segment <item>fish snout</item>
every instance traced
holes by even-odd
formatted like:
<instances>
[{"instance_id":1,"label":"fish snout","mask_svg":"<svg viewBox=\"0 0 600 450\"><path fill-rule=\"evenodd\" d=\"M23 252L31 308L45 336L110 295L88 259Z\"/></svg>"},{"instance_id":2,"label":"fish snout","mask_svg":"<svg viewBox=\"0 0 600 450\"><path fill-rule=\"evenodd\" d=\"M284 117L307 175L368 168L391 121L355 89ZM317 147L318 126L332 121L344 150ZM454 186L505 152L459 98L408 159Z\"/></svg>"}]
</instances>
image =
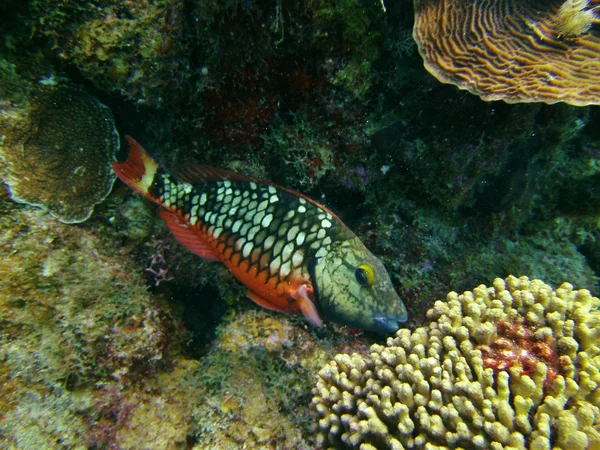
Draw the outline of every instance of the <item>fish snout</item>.
<instances>
[{"instance_id":1,"label":"fish snout","mask_svg":"<svg viewBox=\"0 0 600 450\"><path fill-rule=\"evenodd\" d=\"M401 326L401 324L407 321L406 315L400 317L374 317L373 322L375 331L382 333L393 333L397 331Z\"/></svg>"}]
</instances>

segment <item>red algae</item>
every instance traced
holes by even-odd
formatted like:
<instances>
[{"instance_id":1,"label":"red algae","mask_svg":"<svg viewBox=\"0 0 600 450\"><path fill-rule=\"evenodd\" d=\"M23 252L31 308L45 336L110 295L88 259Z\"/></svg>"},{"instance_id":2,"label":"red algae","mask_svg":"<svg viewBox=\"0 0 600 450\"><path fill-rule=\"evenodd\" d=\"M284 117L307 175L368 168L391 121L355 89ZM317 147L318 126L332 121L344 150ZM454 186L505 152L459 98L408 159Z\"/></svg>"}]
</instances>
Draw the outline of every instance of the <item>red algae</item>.
<instances>
[{"instance_id":1,"label":"red algae","mask_svg":"<svg viewBox=\"0 0 600 450\"><path fill-rule=\"evenodd\" d=\"M547 373L544 382L544 390L550 389L557 376L561 373L560 356L557 352L557 346L556 339L550 335L545 335L541 340L535 336L535 329L526 323L518 324L502 321L497 324L497 334L490 344L477 347L482 353L484 367L491 367L497 375L501 371L506 371L512 367L520 369L520 374L532 377L535 372L537 363L542 363L547 366Z\"/></svg>"}]
</instances>

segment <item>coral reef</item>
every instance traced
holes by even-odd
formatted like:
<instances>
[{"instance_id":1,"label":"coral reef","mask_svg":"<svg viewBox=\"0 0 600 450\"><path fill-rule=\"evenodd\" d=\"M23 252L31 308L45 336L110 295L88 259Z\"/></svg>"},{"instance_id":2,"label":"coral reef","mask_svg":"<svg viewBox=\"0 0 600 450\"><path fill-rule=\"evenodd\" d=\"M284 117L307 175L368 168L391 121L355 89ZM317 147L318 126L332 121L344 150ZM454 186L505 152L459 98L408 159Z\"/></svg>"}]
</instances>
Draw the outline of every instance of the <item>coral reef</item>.
<instances>
[{"instance_id":1,"label":"coral reef","mask_svg":"<svg viewBox=\"0 0 600 450\"><path fill-rule=\"evenodd\" d=\"M26 105L15 108L21 113L9 118L9 113L4 110L1 131L0 157L4 167L4 179L10 187L12 199L18 202L39 206L64 223L75 223L87 220L92 213L95 205L105 199L111 189L116 178L111 166L115 154L119 148L119 138L110 110L96 99L79 88L60 83L56 86L45 88L41 86L32 91Z\"/></svg>"},{"instance_id":2,"label":"coral reef","mask_svg":"<svg viewBox=\"0 0 600 450\"><path fill-rule=\"evenodd\" d=\"M418 115L397 107L399 121L372 135L374 153L370 167L386 164L392 168L378 177L364 190L364 201L349 215L358 219L354 224L342 210L337 211L364 240L367 246L384 261L409 309L409 316L422 319L431 299L445 295L446 285L461 291L484 279L491 279L499 274L526 273L556 285L566 279L595 291L598 273L589 264L594 261L599 199L593 188L598 181L598 175L594 168L599 137L592 126L597 119L590 109L556 105L552 107L496 104L482 110L483 103L472 97L454 98L439 87L440 103L424 102L430 110ZM446 115L455 111L451 103L470 119L461 126L457 122L462 115ZM501 130L510 130L511 139L495 134ZM356 198L356 193L348 194L348 198ZM466 134L454 134L460 130Z\"/></svg>"},{"instance_id":3,"label":"coral reef","mask_svg":"<svg viewBox=\"0 0 600 450\"><path fill-rule=\"evenodd\" d=\"M598 394L599 374L600 300L585 290L576 290L567 282L555 290L540 281L509 276L506 280L495 279L491 288L481 285L460 295L452 291L445 301L438 301L428 313L430 325L413 330L402 329L384 345L373 345L368 356L339 354L320 372L312 404L318 423L318 438L324 447L341 446L366 449L379 448L531 448L594 449L600 445L600 398Z\"/></svg>"},{"instance_id":4,"label":"coral reef","mask_svg":"<svg viewBox=\"0 0 600 450\"><path fill-rule=\"evenodd\" d=\"M182 1L176 0L125 2L107 0L98 2L92 6L63 0L56 2L32 1L29 7L31 16L30 21L36 36L45 38L57 56L76 66L86 78L93 81L97 86L120 94L137 103L157 106L168 100L170 95L188 85L186 71L186 59L181 57L186 47L181 28L185 18ZM174 73L179 74L176 80L172 77Z\"/></svg>"},{"instance_id":5,"label":"coral reef","mask_svg":"<svg viewBox=\"0 0 600 450\"><path fill-rule=\"evenodd\" d=\"M377 13L376 9L367 8L359 2L351 0L337 0L333 1L313 0L308 2L306 10L313 23L315 31L310 38L315 50L323 53L323 62L320 69L327 73L326 80L335 86L340 86L354 98L363 98L372 86L375 75L372 67L380 57L380 46L381 34L377 31L380 27L374 26L382 20L382 15Z\"/></svg>"},{"instance_id":6,"label":"coral reef","mask_svg":"<svg viewBox=\"0 0 600 450\"><path fill-rule=\"evenodd\" d=\"M173 281L151 288L153 280L145 280L143 268L136 258L137 236L122 246L124 218L118 219L119 229L93 218L82 227L60 224L42 211L14 204L4 192L0 197L0 277L0 383L0 434L7 445L19 448L198 448L211 444L219 448L239 448L242 442L249 448L313 448L307 407L312 375L338 351L365 349L370 342L362 336L349 335L339 328L335 332L311 329L301 320L254 309L241 291L217 293L203 301L212 304L219 295L227 309L226 294L244 307L222 317L215 342L200 356L190 359L210 338L192 339L191 332L183 329L184 318L196 303L205 315L202 324L189 322L190 327L216 327L201 298L167 301L173 294L182 295ZM159 242L142 252L162 253L168 263L178 254ZM214 284L220 271L215 269L204 275ZM195 348L185 351L186 342L192 342ZM184 275L175 280L184 285ZM110 201L102 208L114 208Z\"/></svg>"},{"instance_id":7,"label":"coral reef","mask_svg":"<svg viewBox=\"0 0 600 450\"><path fill-rule=\"evenodd\" d=\"M351 348L355 351L366 348L367 341L360 337L341 334L334 337L325 332L316 333L297 319L271 315L263 310L245 312L219 327L218 337L211 351L202 362L198 388L204 391L204 400L194 411L196 426L195 432L202 445L215 448L232 449L244 445L248 448L291 448L306 449L313 448L314 444L309 431L311 420L308 414L308 403L311 383L315 373L336 351Z\"/></svg>"},{"instance_id":8,"label":"coral reef","mask_svg":"<svg viewBox=\"0 0 600 450\"><path fill-rule=\"evenodd\" d=\"M412 37L414 2L360 2L352 0L285 2L278 0L131 1L103 0L85 4L66 0L21 2L10 0L0 3L0 129L25 118L33 91L67 78L112 110L119 130L143 140L162 165L202 163L231 169L301 191L331 208L386 265L395 287L409 309L410 327L423 325L430 302L451 288L459 292L493 277L523 272L557 287L565 278L598 294L600 266L600 117L597 109L557 105L489 103L436 80L425 69ZM32 448L202 448L210 445L221 448L315 448L308 408L311 376L335 354L356 351L366 357L373 338L336 326L318 332L291 318L256 310L227 270L194 256L173 241L151 206L118 184L86 223L66 227L40 211L13 203L0 191L0 384L0 437L8 446ZM489 358L511 351L529 341L528 328L501 328L505 346L490 346ZM575 48L598 37L597 25L576 37L560 36L554 22L540 30L556 39L558 48ZM550 18L556 20L562 1L552 0ZM565 374L541 357L557 374L553 386ZM526 31L537 43L536 27ZM573 416L560 416L559 422L568 424ZM514 366L505 368L513 381ZM543 82L560 82L548 75Z\"/></svg>"}]
</instances>

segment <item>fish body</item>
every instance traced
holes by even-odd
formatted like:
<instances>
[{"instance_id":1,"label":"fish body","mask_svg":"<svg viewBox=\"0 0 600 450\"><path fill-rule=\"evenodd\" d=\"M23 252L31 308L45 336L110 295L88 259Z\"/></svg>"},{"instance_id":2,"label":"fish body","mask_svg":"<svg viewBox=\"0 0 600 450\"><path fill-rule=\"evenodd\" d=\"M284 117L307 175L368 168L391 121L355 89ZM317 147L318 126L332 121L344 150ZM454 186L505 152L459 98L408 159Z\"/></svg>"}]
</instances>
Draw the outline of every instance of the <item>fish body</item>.
<instances>
[{"instance_id":1,"label":"fish body","mask_svg":"<svg viewBox=\"0 0 600 450\"><path fill-rule=\"evenodd\" d=\"M406 309L394 289L383 265L342 222L335 214L316 202L300 194L261 180L206 166L198 166L182 169L172 175L160 168L134 139L128 136L131 152L126 162L113 164L114 170L122 181L163 208L160 214L177 241L189 250L206 259L220 261L248 288L248 296L260 306L280 312L301 314L315 326L322 326L323 318L362 329L379 332L394 332L407 318Z\"/></svg>"}]
</instances>

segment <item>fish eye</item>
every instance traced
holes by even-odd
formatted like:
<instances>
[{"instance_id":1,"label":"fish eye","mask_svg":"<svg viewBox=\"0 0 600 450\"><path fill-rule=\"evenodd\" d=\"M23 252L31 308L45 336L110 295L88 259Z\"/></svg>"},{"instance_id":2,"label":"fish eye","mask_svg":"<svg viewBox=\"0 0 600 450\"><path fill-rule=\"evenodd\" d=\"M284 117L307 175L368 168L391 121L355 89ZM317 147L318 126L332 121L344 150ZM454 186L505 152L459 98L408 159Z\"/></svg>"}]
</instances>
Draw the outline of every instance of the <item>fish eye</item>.
<instances>
[{"instance_id":1,"label":"fish eye","mask_svg":"<svg viewBox=\"0 0 600 450\"><path fill-rule=\"evenodd\" d=\"M359 284L363 286L371 286L374 282L375 278L375 274L372 268L366 264L362 264L356 269L355 273L355 277Z\"/></svg>"}]
</instances>

